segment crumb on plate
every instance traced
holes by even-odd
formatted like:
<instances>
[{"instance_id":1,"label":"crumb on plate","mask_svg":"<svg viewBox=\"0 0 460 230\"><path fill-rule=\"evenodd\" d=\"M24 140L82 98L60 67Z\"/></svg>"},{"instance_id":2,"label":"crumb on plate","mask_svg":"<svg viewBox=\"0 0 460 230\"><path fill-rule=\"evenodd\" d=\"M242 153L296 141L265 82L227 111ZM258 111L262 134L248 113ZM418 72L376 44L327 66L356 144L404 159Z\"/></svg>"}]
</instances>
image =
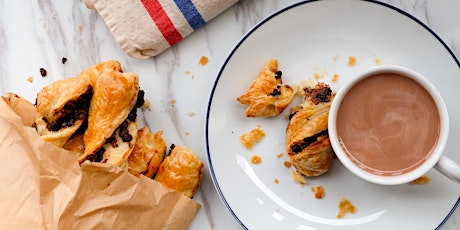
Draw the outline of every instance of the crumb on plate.
<instances>
[{"instance_id":1,"label":"crumb on plate","mask_svg":"<svg viewBox=\"0 0 460 230\"><path fill-rule=\"evenodd\" d=\"M286 168L290 168L292 165L293 164L289 161L284 161L284 163L283 163Z\"/></svg>"},{"instance_id":2,"label":"crumb on plate","mask_svg":"<svg viewBox=\"0 0 460 230\"><path fill-rule=\"evenodd\" d=\"M199 59L199 64L203 66L207 64L209 60L208 57L204 56L201 56L200 61Z\"/></svg>"},{"instance_id":3,"label":"crumb on plate","mask_svg":"<svg viewBox=\"0 0 460 230\"><path fill-rule=\"evenodd\" d=\"M241 143L248 149L251 149L254 145L255 144L261 140L265 135L264 131L258 127L256 127L250 131L241 135L240 138Z\"/></svg>"},{"instance_id":4,"label":"crumb on plate","mask_svg":"<svg viewBox=\"0 0 460 230\"><path fill-rule=\"evenodd\" d=\"M351 66L355 66L356 65L356 61L357 61L355 56L349 56L349 58L348 65Z\"/></svg>"},{"instance_id":5,"label":"crumb on plate","mask_svg":"<svg viewBox=\"0 0 460 230\"><path fill-rule=\"evenodd\" d=\"M262 159L261 158L261 157L257 155L253 155L251 158L251 163L254 164L260 164Z\"/></svg>"},{"instance_id":6,"label":"crumb on plate","mask_svg":"<svg viewBox=\"0 0 460 230\"><path fill-rule=\"evenodd\" d=\"M33 79L34 80L32 76L29 76L27 79L28 82L33 83Z\"/></svg>"},{"instance_id":7,"label":"crumb on plate","mask_svg":"<svg viewBox=\"0 0 460 230\"><path fill-rule=\"evenodd\" d=\"M410 184L422 185L425 184L429 183L431 179L426 175L424 175L410 182Z\"/></svg>"},{"instance_id":8,"label":"crumb on plate","mask_svg":"<svg viewBox=\"0 0 460 230\"><path fill-rule=\"evenodd\" d=\"M302 185L307 183L307 181L305 177L295 170L291 170L292 176L294 180L295 181L300 184L302 184Z\"/></svg>"},{"instance_id":9,"label":"crumb on plate","mask_svg":"<svg viewBox=\"0 0 460 230\"><path fill-rule=\"evenodd\" d=\"M334 83L336 83L339 77L339 75L338 74L334 74L331 81Z\"/></svg>"},{"instance_id":10,"label":"crumb on plate","mask_svg":"<svg viewBox=\"0 0 460 230\"><path fill-rule=\"evenodd\" d=\"M311 189L314 194L314 197L317 199L321 199L323 198L325 194L324 187L320 185L318 186L312 186Z\"/></svg>"},{"instance_id":11,"label":"crumb on plate","mask_svg":"<svg viewBox=\"0 0 460 230\"><path fill-rule=\"evenodd\" d=\"M343 218L346 213L356 213L356 207L348 200L344 198L342 198L338 205L339 211L337 217L338 219Z\"/></svg>"}]
</instances>

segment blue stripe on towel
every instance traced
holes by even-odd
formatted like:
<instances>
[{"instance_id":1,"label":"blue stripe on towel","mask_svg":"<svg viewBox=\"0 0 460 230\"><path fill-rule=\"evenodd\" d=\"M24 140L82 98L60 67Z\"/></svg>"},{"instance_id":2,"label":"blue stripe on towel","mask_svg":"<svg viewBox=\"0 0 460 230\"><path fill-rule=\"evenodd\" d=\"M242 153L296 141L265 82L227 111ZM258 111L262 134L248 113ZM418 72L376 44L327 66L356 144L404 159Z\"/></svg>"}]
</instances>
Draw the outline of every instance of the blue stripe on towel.
<instances>
[{"instance_id":1,"label":"blue stripe on towel","mask_svg":"<svg viewBox=\"0 0 460 230\"><path fill-rule=\"evenodd\" d=\"M191 1L192 0L174 0L174 1L184 16L191 27L192 27L194 31L206 23L205 22L201 15Z\"/></svg>"}]
</instances>

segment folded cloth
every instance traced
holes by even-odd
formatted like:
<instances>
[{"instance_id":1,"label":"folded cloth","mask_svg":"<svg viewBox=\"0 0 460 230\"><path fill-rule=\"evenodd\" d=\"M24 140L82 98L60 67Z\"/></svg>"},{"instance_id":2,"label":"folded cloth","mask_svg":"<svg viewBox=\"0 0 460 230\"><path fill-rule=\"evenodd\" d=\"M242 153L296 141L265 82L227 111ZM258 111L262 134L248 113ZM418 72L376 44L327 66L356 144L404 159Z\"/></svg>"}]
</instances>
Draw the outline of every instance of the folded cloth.
<instances>
[{"instance_id":1,"label":"folded cloth","mask_svg":"<svg viewBox=\"0 0 460 230\"><path fill-rule=\"evenodd\" d=\"M132 57L140 59L145 59L159 54L168 48L174 45L239 0L119 0L115 1L109 0L84 0L87 7L98 11L116 40L119 44L125 53Z\"/></svg>"}]
</instances>

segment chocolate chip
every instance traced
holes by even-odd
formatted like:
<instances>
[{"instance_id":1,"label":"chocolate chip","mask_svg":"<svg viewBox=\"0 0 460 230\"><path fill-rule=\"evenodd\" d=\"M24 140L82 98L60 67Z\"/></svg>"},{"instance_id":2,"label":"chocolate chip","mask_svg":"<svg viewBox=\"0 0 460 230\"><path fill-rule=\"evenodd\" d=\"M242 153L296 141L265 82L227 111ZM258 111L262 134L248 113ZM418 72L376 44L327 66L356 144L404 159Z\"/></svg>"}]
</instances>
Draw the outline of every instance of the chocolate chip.
<instances>
[{"instance_id":1,"label":"chocolate chip","mask_svg":"<svg viewBox=\"0 0 460 230\"><path fill-rule=\"evenodd\" d=\"M40 68L40 75L43 77L47 76L47 72L46 69L42 68Z\"/></svg>"}]
</instances>

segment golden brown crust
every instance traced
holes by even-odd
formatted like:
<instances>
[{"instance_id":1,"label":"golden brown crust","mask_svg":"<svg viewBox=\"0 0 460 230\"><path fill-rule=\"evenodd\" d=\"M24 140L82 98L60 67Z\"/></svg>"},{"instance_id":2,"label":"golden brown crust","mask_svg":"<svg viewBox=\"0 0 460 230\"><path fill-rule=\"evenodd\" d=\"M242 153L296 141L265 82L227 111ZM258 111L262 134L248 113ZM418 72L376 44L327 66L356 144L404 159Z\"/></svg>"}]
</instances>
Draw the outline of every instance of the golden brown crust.
<instances>
[{"instance_id":1,"label":"golden brown crust","mask_svg":"<svg viewBox=\"0 0 460 230\"><path fill-rule=\"evenodd\" d=\"M95 65L89 67L82 71L78 76L78 78L83 78L87 80L91 83L92 86L94 86L97 78L102 72L106 71L110 72L111 71L119 72L123 72L122 69L121 65L118 61L114 60L108 60L110 61L101 62Z\"/></svg>"},{"instance_id":2,"label":"golden brown crust","mask_svg":"<svg viewBox=\"0 0 460 230\"><path fill-rule=\"evenodd\" d=\"M305 95L304 100L301 105L297 106L292 112L286 131L286 151L290 160L300 174L307 176L318 176L328 171L334 157L334 153L330 144L328 133L328 119L329 111L333 96L327 85L320 83L315 86L305 88ZM331 96L323 97L326 93ZM320 90L326 90L325 94ZM318 97L324 98L319 101Z\"/></svg>"},{"instance_id":3,"label":"golden brown crust","mask_svg":"<svg viewBox=\"0 0 460 230\"><path fill-rule=\"evenodd\" d=\"M203 163L194 153L191 149L185 146L175 146L172 150L170 154L164 160L161 164L154 179L169 188L179 192L188 197L192 198L198 188L202 178L203 172Z\"/></svg>"},{"instance_id":4,"label":"golden brown crust","mask_svg":"<svg viewBox=\"0 0 460 230\"><path fill-rule=\"evenodd\" d=\"M45 87L37 94L36 105L36 110L37 112L35 124L38 133L43 139L60 147L62 147L66 141L70 138L81 125L86 118L86 115L75 121L71 126L61 127L57 129L51 129L49 124L57 121L63 117L75 112L69 110L69 104L80 100L84 95L91 96L92 88L88 80L79 78L68 78L56 81ZM75 106L70 106L74 108L75 110Z\"/></svg>"},{"instance_id":5,"label":"golden brown crust","mask_svg":"<svg viewBox=\"0 0 460 230\"><path fill-rule=\"evenodd\" d=\"M96 153L106 141L127 117L131 110L135 106L139 89L139 80L137 75L133 73L122 73L115 71L103 71L97 78L94 87L94 92L90 102L88 118L88 127L84 135L85 151L80 158L80 163L82 163L88 156Z\"/></svg>"},{"instance_id":6,"label":"golden brown crust","mask_svg":"<svg viewBox=\"0 0 460 230\"><path fill-rule=\"evenodd\" d=\"M276 59L270 59L246 92L237 98L240 103L249 105L246 111L246 117L260 117L275 116L281 114L284 110L293 100L295 92L289 85L283 85L280 74L277 75L278 67L278 63Z\"/></svg>"},{"instance_id":7,"label":"golden brown crust","mask_svg":"<svg viewBox=\"0 0 460 230\"><path fill-rule=\"evenodd\" d=\"M131 154L128 159L128 172L136 176L143 175L152 178L158 169L160 164L163 160L166 153L166 144L162 136L163 132L159 131L155 133L151 133L148 127L145 127L138 130L137 137L134 148Z\"/></svg>"}]
</instances>

